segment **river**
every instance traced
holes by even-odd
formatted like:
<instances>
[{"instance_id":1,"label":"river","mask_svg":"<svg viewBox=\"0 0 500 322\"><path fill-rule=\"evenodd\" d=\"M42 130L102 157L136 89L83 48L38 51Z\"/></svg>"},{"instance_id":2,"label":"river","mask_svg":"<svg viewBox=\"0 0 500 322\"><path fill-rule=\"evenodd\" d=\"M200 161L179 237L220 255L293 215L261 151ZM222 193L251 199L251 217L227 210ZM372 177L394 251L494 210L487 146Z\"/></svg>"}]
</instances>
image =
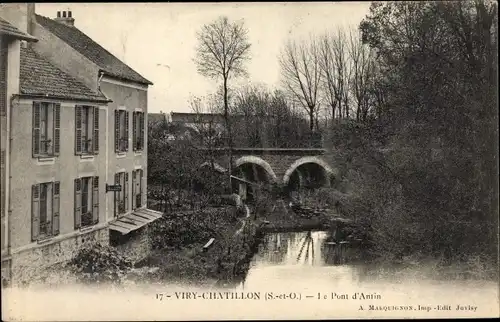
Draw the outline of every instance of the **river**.
<instances>
[{"instance_id":1,"label":"river","mask_svg":"<svg viewBox=\"0 0 500 322\"><path fill-rule=\"evenodd\" d=\"M337 244L333 242L329 232L322 231L267 233L251 263L245 280L235 288L240 291L264 290L277 294L284 294L290 297L301 297L301 303L308 300L320 311L329 312L328 316L364 316L365 311L370 316L419 316L423 317L436 316L469 316L498 315L498 301L499 291L497 282L484 280L446 279L436 274L433 267L416 266L412 268L404 268L395 266L375 267L360 260L359 252L348 244ZM331 309L335 307L336 315L332 315ZM288 309L292 311L298 309L292 306ZM364 309L360 313L360 304Z\"/></svg>"},{"instance_id":2,"label":"river","mask_svg":"<svg viewBox=\"0 0 500 322\"><path fill-rule=\"evenodd\" d=\"M425 318L497 317L499 313L498 283L484 280L444 279L436 275L434 266L422 266L404 269L396 266L376 267L361 260L356 249L345 243L341 252L338 244L333 244L328 232L314 231L306 232L267 233L252 260L244 281L239 285L227 288L207 287L197 287L180 282L156 284L145 283L110 289L101 287L90 288L73 286L32 290L12 289L2 300L7 312L6 320L71 320L205 320L283 319L398 318L412 317ZM27 302L30 310L25 309Z\"/></svg>"}]
</instances>

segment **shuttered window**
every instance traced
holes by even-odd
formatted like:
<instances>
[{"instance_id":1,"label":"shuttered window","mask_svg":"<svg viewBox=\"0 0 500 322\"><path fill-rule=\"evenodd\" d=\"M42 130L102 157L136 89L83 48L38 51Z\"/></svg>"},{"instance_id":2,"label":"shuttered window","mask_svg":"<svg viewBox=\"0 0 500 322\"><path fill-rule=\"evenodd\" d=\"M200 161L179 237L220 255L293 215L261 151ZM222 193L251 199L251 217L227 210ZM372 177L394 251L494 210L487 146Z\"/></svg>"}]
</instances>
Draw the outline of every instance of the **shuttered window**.
<instances>
[{"instance_id":1,"label":"shuttered window","mask_svg":"<svg viewBox=\"0 0 500 322\"><path fill-rule=\"evenodd\" d=\"M32 119L32 153L33 157L47 157L58 156L60 151L60 144L61 108L59 103L41 102L33 102Z\"/></svg>"},{"instance_id":2,"label":"shuttered window","mask_svg":"<svg viewBox=\"0 0 500 322\"><path fill-rule=\"evenodd\" d=\"M92 211L92 215L93 219L92 224L96 225L99 221L99 176L94 176L93 179L92 194L93 192L92 199L92 204L93 206Z\"/></svg>"},{"instance_id":3,"label":"shuttered window","mask_svg":"<svg viewBox=\"0 0 500 322\"><path fill-rule=\"evenodd\" d=\"M49 182L47 183L43 183L32 185L32 241L35 241L49 237L54 236L59 234L59 229L60 225L59 221L60 205L60 182Z\"/></svg>"},{"instance_id":4,"label":"shuttered window","mask_svg":"<svg viewBox=\"0 0 500 322\"><path fill-rule=\"evenodd\" d=\"M99 108L95 106L87 106L77 105L75 108L75 155L96 155L99 151Z\"/></svg>"},{"instance_id":5,"label":"shuttered window","mask_svg":"<svg viewBox=\"0 0 500 322\"><path fill-rule=\"evenodd\" d=\"M115 152L120 153L127 152L129 148L129 112L124 110L115 110Z\"/></svg>"},{"instance_id":6,"label":"shuttered window","mask_svg":"<svg viewBox=\"0 0 500 322\"><path fill-rule=\"evenodd\" d=\"M142 193L143 191L143 170L141 169L137 169L132 172L132 187L133 205L133 209L141 208L144 204Z\"/></svg>"},{"instance_id":7,"label":"shuttered window","mask_svg":"<svg viewBox=\"0 0 500 322\"><path fill-rule=\"evenodd\" d=\"M75 179L74 187L75 191L75 209L74 213L75 229L81 228L97 224L99 221L99 177L84 177Z\"/></svg>"},{"instance_id":8,"label":"shuttered window","mask_svg":"<svg viewBox=\"0 0 500 322\"><path fill-rule=\"evenodd\" d=\"M146 115L142 112L134 112L133 117L133 145L134 151L141 151L144 149L145 135L145 122L144 115Z\"/></svg>"},{"instance_id":9,"label":"shuttered window","mask_svg":"<svg viewBox=\"0 0 500 322\"><path fill-rule=\"evenodd\" d=\"M121 186L121 190L120 192L116 192L116 207L117 215L120 215L126 213L128 209L128 183L129 177L127 172L121 172L115 174L115 184Z\"/></svg>"}]
</instances>

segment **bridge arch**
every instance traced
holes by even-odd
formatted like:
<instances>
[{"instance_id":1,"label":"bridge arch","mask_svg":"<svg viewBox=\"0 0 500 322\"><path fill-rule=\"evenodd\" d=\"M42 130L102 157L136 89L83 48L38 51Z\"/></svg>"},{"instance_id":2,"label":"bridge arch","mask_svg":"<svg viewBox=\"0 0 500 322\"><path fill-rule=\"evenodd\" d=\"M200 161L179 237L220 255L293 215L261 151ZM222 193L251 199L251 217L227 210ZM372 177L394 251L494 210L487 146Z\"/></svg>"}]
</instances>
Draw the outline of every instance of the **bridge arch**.
<instances>
[{"instance_id":1,"label":"bridge arch","mask_svg":"<svg viewBox=\"0 0 500 322\"><path fill-rule=\"evenodd\" d=\"M320 158L316 156L307 156L299 159L294 162L286 171L283 178L283 185L286 187L289 183L292 175L300 166L311 163L320 166L325 172L325 176L335 176L337 173L337 171L328 165L325 161Z\"/></svg>"},{"instance_id":2,"label":"bridge arch","mask_svg":"<svg viewBox=\"0 0 500 322\"><path fill-rule=\"evenodd\" d=\"M215 170L220 173L223 173L227 171L227 169L221 166L219 163L215 162L213 164ZM199 168L210 167L212 166L211 162L208 161L203 163L199 166L201 167Z\"/></svg>"},{"instance_id":3,"label":"bridge arch","mask_svg":"<svg viewBox=\"0 0 500 322\"><path fill-rule=\"evenodd\" d=\"M259 166L264 169L273 183L278 183L278 179L274 171L268 162L267 162L261 158L256 156L243 156L239 158L234 162L234 169L235 169L245 164L254 164Z\"/></svg>"}]
</instances>

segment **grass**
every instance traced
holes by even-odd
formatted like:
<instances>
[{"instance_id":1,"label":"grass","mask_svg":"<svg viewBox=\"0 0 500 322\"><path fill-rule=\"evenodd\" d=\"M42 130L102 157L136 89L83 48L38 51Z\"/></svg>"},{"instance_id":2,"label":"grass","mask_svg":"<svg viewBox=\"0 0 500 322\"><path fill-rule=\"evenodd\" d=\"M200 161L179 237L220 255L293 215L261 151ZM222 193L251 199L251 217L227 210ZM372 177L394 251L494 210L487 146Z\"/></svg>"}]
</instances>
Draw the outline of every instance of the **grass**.
<instances>
[{"instance_id":1,"label":"grass","mask_svg":"<svg viewBox=\"0 0 500 322\"><path fill-rule=\"evenodd\" d=\"M164 281L168 280L181 281L189 284L193 283L199 285L212 285L220 280L230 280L233 276L234 266L240 259L245 250L244 244L248 238L248 229L245 228L240 236L234 238L234 233L241 227L244 216L237 214L235 207L227 207L223 208L208 208L202 211L191 212L189 216L181 216L184 220L179 224L179 218L165 219L163 225L155 234L163 234L168 237L164 246L155 250L144 260L138 263L136 267L150 266L160 268L151 278ZM210 238L215 238L215 243L204 252L203 247ZM184 235L187 230L191 235L187 239L177 235ZM177 229L180 224L183 230ZM169 227L170 223L174 225Z\"/></svg>"}]
</instances>

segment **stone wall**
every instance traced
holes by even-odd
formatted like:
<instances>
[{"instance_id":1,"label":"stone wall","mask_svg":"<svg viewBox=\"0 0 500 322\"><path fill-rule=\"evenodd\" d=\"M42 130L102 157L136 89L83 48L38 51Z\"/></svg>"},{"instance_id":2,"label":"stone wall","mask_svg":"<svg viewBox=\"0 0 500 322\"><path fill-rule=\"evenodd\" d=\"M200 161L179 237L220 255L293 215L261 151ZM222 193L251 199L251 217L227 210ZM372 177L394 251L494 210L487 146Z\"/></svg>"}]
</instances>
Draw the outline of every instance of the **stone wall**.
<instances>
[{"instance_id":1,"label":"stone wall","mask_svg":"<svg viewBox=\"0 0 500 322\"><path fill-rule=\"evenodd\" d=\"M34 248L28 249L12 255L11 278L12 284L21 284L32 281L38 277L44 270L53 265L68 261L73 257L80 248L91 243L98 242L104 245L109 245L109 228L103 228L101 229L92 231L86 234L82 234L53 243L46 245L40 245Z\"/></svg>"},{"instance_id":2,"label":"stone wall","mask_svg":"<svg viewBox=\"0 0 500 322\"><path fill-rule=\"evenodd\" d=\"M110 242L111 246L115 247L120 253L126 256L134 262L137 262L143 259L149 255L152 249L151 242L148 231L148 225L141 228L126 235L121 235L120 233L113 231L110 232Z\"/></svg>"}]
</instances>

